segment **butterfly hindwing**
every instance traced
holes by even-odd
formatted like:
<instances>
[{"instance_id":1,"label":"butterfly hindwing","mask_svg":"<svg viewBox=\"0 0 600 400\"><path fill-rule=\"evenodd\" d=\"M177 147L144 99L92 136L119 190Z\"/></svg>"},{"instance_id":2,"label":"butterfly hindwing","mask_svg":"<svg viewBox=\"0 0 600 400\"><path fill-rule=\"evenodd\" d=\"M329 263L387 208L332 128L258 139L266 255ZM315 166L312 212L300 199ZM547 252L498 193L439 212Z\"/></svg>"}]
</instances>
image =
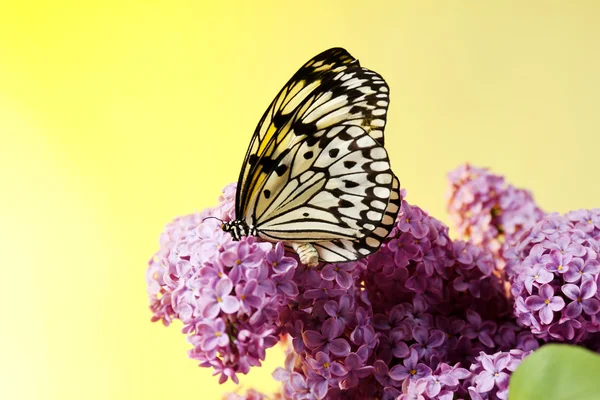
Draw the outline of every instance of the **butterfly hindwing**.
<instances>
[{"instance_id":1,"label":"butterfly hindwing","mask_svg":"<svg viewBox=\"0 0 600 400\"><path fill-rule=\"evenodd\" d=\"M357 241L352 241L345 239L339 239L331 241L312 243L319 254L320 259L330 262L344 262L361 258L376 251L383 241L389 234L393 228L401 205L400 188L399 180L394 175L393 179L392 192L382 220L379 225L375 230L370 231L363 237Z\"/></svg>"},{"instance_id":2,"label":"butterfly hindwing","mask_svg":"<svg viewBox=\"0 0 600 400\"><path fill-rule=\"evenodd\" d=\"M257 195L254 205L255 226L260 236L271 241L313 242L324 261L343 261L358 259L375 251L389 231L388 226L392 225L398 210L398 182L391 170L386 150L361 128L356 126L340 126L315 132L315 143L301 142L291 147L279 164L286 167L282 175L275 172L269 175L261 193Z\"/></svg>"},{"instance_id":3,"label":"butterfly hindwing","mask_svg":"<svg viewBox=\"0 0 600 400\"><path fill-rule=\"evenodd\" d=\"M255 200L263 190L267 177L276 170L294 145L304 142L315 143L315 133L336 127L359 126L372 137L378 144L383 145L383 134L389 100L389 89L382 77L376 73L360 66L359 62L343 49L333 48L318 55L301 67L279 93L266 111L256 129L249 146L240 175L236 200L236 215L251 223Z\"/></svg>"}]
</instances>

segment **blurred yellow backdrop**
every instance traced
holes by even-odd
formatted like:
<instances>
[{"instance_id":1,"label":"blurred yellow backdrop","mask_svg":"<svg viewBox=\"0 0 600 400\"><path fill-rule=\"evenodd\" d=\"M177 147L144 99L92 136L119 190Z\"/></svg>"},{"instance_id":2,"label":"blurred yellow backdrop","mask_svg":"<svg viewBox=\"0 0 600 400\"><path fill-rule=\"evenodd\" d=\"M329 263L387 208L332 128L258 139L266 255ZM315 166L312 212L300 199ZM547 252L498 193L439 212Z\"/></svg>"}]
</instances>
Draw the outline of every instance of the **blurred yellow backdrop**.
<instances>
[{"instance_id":1,"label":"blurred yellow backdrop","mask_svg":"<svg viewBox=\"0 0 600 400\"><path fill-rule=\"evenodd\" d=\"M443 195L446 172L465 160L506 174L512 183L532 189L543 209L563 212L573 208L600 206L598 178L600 79L600 3L593 1L562 2L404 1L277 1L233 2L104 0L100 1L4 1L0 6L0 136L3 311L0 335L0 399L216 399L235 385L221 385L185 355L189 347L177 324L169 329L150 322L144 275L148 258L157 249L159 232L173 217L214 205L223 185L235 181L251 134L273 96L302 63L326 48L339 45L385 77L391 88L391 104L386 135L393 166L412 201L446 221ZM278 351L269 353L267 365L241 380L269 392L276 389L269 374L283 358Z\"/></svg>"}]
</instances>

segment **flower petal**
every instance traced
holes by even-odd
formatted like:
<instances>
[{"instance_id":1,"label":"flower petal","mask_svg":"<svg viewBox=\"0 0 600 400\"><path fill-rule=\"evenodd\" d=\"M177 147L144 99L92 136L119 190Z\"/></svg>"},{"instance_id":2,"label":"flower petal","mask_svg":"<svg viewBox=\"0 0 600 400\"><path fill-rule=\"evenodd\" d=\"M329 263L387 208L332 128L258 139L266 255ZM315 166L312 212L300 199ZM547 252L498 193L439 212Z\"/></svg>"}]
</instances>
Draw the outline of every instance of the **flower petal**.
<instances>
[{"instance_id":1,"label":"flower petal","mask_svg":"<svg viewBox=\"0 0 600 400\"><path fill-rule=\"evenodd\" d=\"M444 342L446 337L444 333L442 331L438 330L433 330L430 335L427 345L429 346L427 347L437 347L441 346Z\"/></svg>"},{"instance_id":2,"label":"flower petal","mask_svg":"<svg viewBox=\"0 0 600 400\"><path fill-rule=\"evenodd\" d=\"M541 297L536 295L528 297L525 301L525 304L530 311L537 311L544 307L546 304L545 305L545 300Z\"/></svg>"},{"instance_id":3,"label":"flower petal","mask_svg":"<svg viewBox=\"0 0 600 400\"><path fill-rule=\"evenodd\" d=\"M403 358L407 357L410 353L409 347L406 343L402 341L399 341L394 344L394 348L392 349L392 353L395 357L399 358Z\"/></svg>"},{"instance_id":4,"label":"flower petal","mask_svg":"<svg viewBox=\"0 0 600 400\"><path fill-rule=\"evenodd\" d=\"M317 399L321 399L325 398L326 395L328 390L328 381L324 379L322 380L312 382L311 387L312 390Z\"/></svg>"},{"instance_id":5,"label":"flower petal","mask_svg":"<svg viewBox=\"0 0 600 400\"><path fill-rule=\"evenodd\" d=\"M480 353L480 360L481 364L484 369L485 370L491 372L495 371L494 363L493 362L492 358L488 355L484 353Z\"/></svg>"},{"instance_id":6,"label":"flower petal","mask_svg":"<svg viewBox=\"0 0 600 400\"><path fill-rule=\"evenodd\" d=\"M219 304L222 311L228 314L232 314L237 312L239 309L240 305L238 299L232 296L224 296Z\"/></svg>"},{"instance_id":7,"label":"flower petal","mask_svg":"<svg viewBox=\"0 0 600 400\"><path fill-rule=\"evenodd\" d=\"M492 372L486 370L478 375L475 380L476 382L476 389L478 393L486 393L492 390L494 386L494 381Z\"/></svg>"},{"instance_id":8,"label":"flower petal","mask_svg":"<svg viewBox=\"0 0 600 400\"><path fill-rule=\"evenodd\" d=\"M320 333L313 330L308 330L304 332L303 331L302 336L303 340L306 346L311 349L314 349L320 346L324 343L325 339Z\"/></svg>"},{"instance_id":9,"label":"flower petal","mask_svg":"<svg viewBox=\"0 0 600 400\"><path fill-rule=\"evenodd\" d=\"M220 309L219 303L215 302L210 302L206 304L205 304L204 308L202 312L203 317L208 319L212 319L216 318L219 313Z\"/></svg>"},{"instance_id":10,"label":"flower petal","mask_svg":"<svg viewBox=\"0 0 600 400\"><path fill-rule=\"evenodd\" d=\"M329 351L334 355L339 357L343 357L347 356L350 352L350 346L348 342L344 339L343 338L339 338L337 339L331 340L328 344Z\"/></svg>"},{"instance_id":11,"label":"flower petal","mask_svg":"<svg viewBox=\"0 0 600 400\"><path fill-rule=\"evenodd\" d=\"M332 317L336 317L339 307L338 309L338 304L337 302L333 300L328 300L325 304L323 308L328 315Z\"/></svg>"},{"instance_id":12,"label":"flower petal","mask_svg":"<svg viewBox=\"0 0 600 400\"><path fill-rule=\"evenodd\" d=\"M548 284L543 284L539 289L539 294L540 296L543 300L552 298L554 295L554 290L552 286Z\"/></svg>"},{"instance_id":13,"label":"flower petal","mask_svg":"<svg viewBox=\"0 0 600 400\"><path fill-rule=\"evenodd\" d=\"M565 305L565 300L561 297L556 296L551 299L549 304L548 305L549 308L553 311L559 311L563 309Z\"/></svg>"},{"instance_id":14,"label":"flower petal","mask_svg":"<svg viewBox=\"0 0 600 400\"><path fill-rule=\"evenodd\" d=\"M291 374L290 379L290 384L294 390L295 391L299 393L303 393L307 389L305 380L302 375L296 372L295 372Z\"/></svg>"},{"instance_id":15,"label":"flower petal","mask_svg":"<svg viewBox=\"0 0 600 400\"><path fill-rule=\"evenodd\" d=\"M496 386L501 390L507 388L508 386L510 375L505 372L499 372L495 379Z\"/></svg>"},{"instance_id":16,"label":"flower petal","mask_svg":"<svg viewBox=\"0 0 600 400\"><path fill-rule=\"evenodd\" d=\"M581 290L580 297L583 299L588 299L592 297L596 294L597 290L597 285L594 279L586 279L581 285Z\"/></svg>"},{"instance_id":17,"label":"flower petal","mask_svg":"<svg viewBox=\"0 0 600 400\"><path fill-rule=\"evenodd\" d=\"M396 380L401 381L411 376L408 369L405 366L401 365L396 365L389 371L389 375L392 379Z\"/></svg>"},{"instance_id":18,"label":"flower petal","mask_svg":"<svg viewBox=\"0 0 600 400\"><path fill-rule=\"evenodd\" d=\"M429 334L428 330L423 327L419 326L415 327L414 327L412 331L414 340L423 345L426 344L429 338Z\"/></svg>"},{"instance_id":19,"label":"flower petal","mask_svg":"<svg viewBox=\"0 0 600 400\"><path fill-rule=\"evenodd\" d=\"M351 275L347 272L341 270L337 272L335 280L339 285L341 287L345 289L348 289L353 283L354 282Z\"/></svg>"},{"instance_id":20,"label":"flower petal","mask_svg":"<svg viewBox=\"0 0 600 400\"><path fill-rule=\"evenodd\" d=\"M577 300L580 295L580 289L577 285L573 284L566 284L561 287L561 291L570 299L573 300Z\"/></svg>"},{"instance_id":21,"label":"flower petal","mask_svg":"<svg viewBox=\"0 0 600 400\"><path fill-rule=\"evenodd\" d=\"M227 278L224 278L219 280L215 288L215 292L218 297L223 297L231 293L231 292L233 288L233 284L231 280Z\"/></svg>"},{"instance_id":22,"label":"flower petal","mask_svg":"<svg viewBox=\"0 0 600 400\"><path fill-rule=\"evenodd\" d=\"M574 301L567 305L563 312L565 317L569 319L573 319L578 317L581 313L582 312L582 308L581 304L577 301Z\"/></svg>"},{"instance_id":23,"label":"flower petal","mask_svg":"<svg viewBox=\"0 0 600 400\"><path fill-rule=\"evenodd\" d=\"M595 298L589 298L591 299L587 299L582 302L582 307L585 313L591 316L596 315L600 310L600 301L599 301Z\"/></svg>"},{"instance_id":24,"label":"flower petal","mask_svg":"<svg viewBox=\"0 0 600 400\"><path fill-rule=\"evenodd\" d=\"M542 268L541 268L539 272L538 273L538 278L535 280L539 283L544 284L551 282L554 278L554 274L553 274Z\"/></svg>"},{"instance_id":25,"label":"flower petal","mask_svg":"<svg viewBox=\"0 0 600 400\"><path fill-rule=\"evenodd\" d=\"M539 312L540 319L543 324L549 324L552 322L553 318L553 311L548 306L544 306L546 307L541 308Z\"/></svg>"},{"instance_id":26,"label":"flower petal","mask_svg":"<svg viewBox=\"0 0 600 400\"><path fill-rule=\"evenodd\" d=\"M343 376L348 374L348 370L343 366L340 363L334 362L331 365L330 369L332 374L338 376L338 377Z\"/></svg>"}]
</instances>

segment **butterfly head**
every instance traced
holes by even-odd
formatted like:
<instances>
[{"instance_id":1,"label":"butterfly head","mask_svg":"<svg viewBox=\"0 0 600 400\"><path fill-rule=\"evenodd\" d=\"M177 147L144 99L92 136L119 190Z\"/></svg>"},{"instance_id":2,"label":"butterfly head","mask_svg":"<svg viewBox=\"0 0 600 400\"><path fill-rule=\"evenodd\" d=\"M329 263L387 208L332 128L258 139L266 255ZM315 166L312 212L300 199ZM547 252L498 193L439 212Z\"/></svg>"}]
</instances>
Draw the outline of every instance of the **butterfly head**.
<instances>
[{"instance_id":1,"label":"butterfly head","mask_svg":"<svg viewBox=\"0 0 600 400\"><path fill-rule=\"evenodd\" d=\"M222 225L222 229L226 232L230 233L234 240L238 241L242 237L250 235L256 235L255 229L251 226L247 226L249 225L243 220L234 220L232 221L224 222Z\"/></svg>"}]
</instances>

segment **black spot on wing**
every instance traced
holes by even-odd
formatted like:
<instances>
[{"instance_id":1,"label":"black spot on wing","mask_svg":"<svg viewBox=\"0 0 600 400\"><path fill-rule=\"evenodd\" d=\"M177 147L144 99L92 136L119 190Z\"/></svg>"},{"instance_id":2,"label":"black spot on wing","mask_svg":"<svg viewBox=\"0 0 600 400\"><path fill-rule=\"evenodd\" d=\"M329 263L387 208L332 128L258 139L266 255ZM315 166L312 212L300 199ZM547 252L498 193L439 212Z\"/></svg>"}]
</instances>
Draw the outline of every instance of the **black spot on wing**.
<instances>
[{"instance_id":1,"label":"black spot on wing","mask_svg":"<svg viewBox=\"0 0 600 400\"><path fill-rule=\"evenodd\" d=\"M310 147L314 146L319 140L319 138L314 136L310 136L305 139L305 143Z\"/></svg>"},{"instance_id":2,"label":"black spot on wing","mask_svg":"<svg viewBox=\"0 0 600 400\"><path fill-rule=\"evenodd\" d=\"M285 125L285 123L287 123L290 117L288 116L290 115L279 114L279 113L275 115L272 121L276 129L279 129Z\"/></svg>"},{"instance_id":3,"label":"black spot on wing","mask_svg":"<svg viewBox=\"0 0 600 400\"><path fill-rule=\"evenodd\" d=\"M306 124L308 123L304 123L298 122L292 127L294 132L296 136L310 135L314 134L317 130L316 125L312 123Z\"/></svg>"},{"instance_id":4,"label":"black spot on wing","mask_svg":"<svg viewBox=\"0 0 600 400\"><path fill-rule=\"evenodd\" d=\"M338 204L340 208L346 208L353 207L353 203L349 201L344 199L340 199L338 203Z\"/></svg>"},{"instance_id":5,"label":"black spot on wing","mask_svg":"<svg viewBox=\"0 0 600 400\"><path fill-rule=\"evenodd\" d=\"M258 160L258 156L255 154L253 154L249 157L248 162L249 166L255 166Z\"/></svg>"},{"instance_id":6,"label":"black spot on wing","mask_svg":"<svg viewBox=\"0 0 600 400\"><path fill-rule=\"evenodd\" d=\"M280 175L280 177L284 175L288 169L288 166L283 164L280 164L275 170L275 171L279 177Z\"/></svg>"},{"instance_id":7,"label":"black spot on wing","mask_svg":"<svg viewBox=\"0 0 600 400\"><path fill-rule=\"evenodd\" d=\"M276 161L268 157L264 157L260 159L259 163L262 167L264 171L272 171L276 164Z\"/></svg>"}]
</instances>

